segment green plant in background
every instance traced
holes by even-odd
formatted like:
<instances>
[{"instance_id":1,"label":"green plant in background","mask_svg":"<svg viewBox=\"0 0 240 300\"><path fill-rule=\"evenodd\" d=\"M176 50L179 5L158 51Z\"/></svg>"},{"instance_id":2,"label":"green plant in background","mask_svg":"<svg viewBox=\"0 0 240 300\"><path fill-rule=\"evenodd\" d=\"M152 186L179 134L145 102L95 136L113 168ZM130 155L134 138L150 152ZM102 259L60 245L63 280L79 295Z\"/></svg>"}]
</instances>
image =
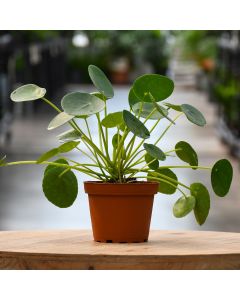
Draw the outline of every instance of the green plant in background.
<instances>
[{"instance_id":1,"label":"green plant in background","mask_svg":"<svg viewBox=\"0 0 240 300\"><path fill-rule=\"evenodd\" d=\"M24 85L12 92L11 99L16 102L39 100L44 101L57 111L57 115L49 124L48 129L52 130L64 124L69 123L71 129L59 135L60 146L50 150L40 156L37 160L27 161L7 162L5 157L0 160L0 166L9 166L25 164L47 165L44 174L42 187L46 198L55 205L62 208L71 206L77 197L78 191L77 179L73 171L81 172L90 176L96 180L105 182L134 184L137 179L159 182L159 193L172 194L179 190L182 195L173 206L173 213L175 217L183 217L193 211L197 221L200 225L204 223L208 215L210 207L210 198L208 190L202 183L196 182L188 186L179 180L173 170L179 168L191 168L195 173L196 169L211 171L211 181L213 190L218 196L223 197L228 193L231 184L233 173L232 167L229 161L225 159L218 160L213 166L199 166L197 154L190 144L185 141L179 141L174 148L164 152L159 145L162 139L171 127L175 125L180 116L185 116L190 122L198 126L204 126L206 121L203 115L195 108L188 104L176 105L163 101L171 95L174 89L174 82L167 77L156 74L149 74L141 76L134 81L129 93L129 103L130 109L111 113L107 112L108 101L114 97L114 92L110 82L102 71L94 65L90 65L88 69L89 75L97 91L92 93L74 92L65 95L61 101L61 109L56 106L49 100L45 98L46 90L33 84ZM147 142L151 134L163 119L167 119L169 123L153 144ZM98 124L99 144L92 136L88 121L89 118L95 118ZM184 164L176 165L161 165L173 152ZM75 161L67 157L66 153L74 149L79 151L79 161ZM115 129L115 133L110 141L109 128ZM155 123L149 129L147 125L150 120ZM108 150L111 142L113 149L112 153ZM82 144L87 147L88 152L83 150ZM86 158L90 159L88 163L81 160ZM176 112L175 116L171 117L171 112Z\"/></svg>"}]
</instances>

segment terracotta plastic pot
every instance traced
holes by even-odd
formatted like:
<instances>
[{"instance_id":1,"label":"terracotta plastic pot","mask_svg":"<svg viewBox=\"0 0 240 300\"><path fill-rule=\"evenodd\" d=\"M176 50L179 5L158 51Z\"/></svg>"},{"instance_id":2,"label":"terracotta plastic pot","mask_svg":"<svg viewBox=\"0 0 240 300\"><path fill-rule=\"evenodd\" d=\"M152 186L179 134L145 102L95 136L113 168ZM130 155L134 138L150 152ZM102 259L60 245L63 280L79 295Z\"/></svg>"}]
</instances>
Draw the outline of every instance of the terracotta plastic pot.
<instances>
[{"instance_id":1,"label":"terracotta plastic pot","mask_svg":"<svg viewBox=\"0 0 240 300\"><path fill-rule=\"evenodd\" d=\"M135 242L147 242L148 240L154 196L158 190L158 183L154 182L117 183L108 183L88 181L84 183L85 192L88 193L91 218L94 240L98 242L108 242L117 243L124 242L128 243Z\"/></svg>"}]
</instances>

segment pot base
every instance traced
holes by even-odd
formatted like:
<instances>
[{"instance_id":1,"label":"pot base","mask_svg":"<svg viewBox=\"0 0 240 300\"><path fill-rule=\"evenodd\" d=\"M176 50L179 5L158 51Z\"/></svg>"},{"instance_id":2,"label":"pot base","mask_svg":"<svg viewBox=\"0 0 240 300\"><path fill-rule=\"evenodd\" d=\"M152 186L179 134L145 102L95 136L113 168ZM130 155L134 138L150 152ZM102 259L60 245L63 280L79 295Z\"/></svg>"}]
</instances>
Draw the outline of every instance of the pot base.
<instances>
[{"instance_id":1,"label":"pot base","mask_svg":"<svg viewBox=\"0 0 240 300\"><path fill-rule=\"evenodd\" d=\"M130 240L126 241L114 240L96 240L94 239L95 242L104 243L143 243L148 242L148 239L134 241Z\"/></svg>"}]
</instances>

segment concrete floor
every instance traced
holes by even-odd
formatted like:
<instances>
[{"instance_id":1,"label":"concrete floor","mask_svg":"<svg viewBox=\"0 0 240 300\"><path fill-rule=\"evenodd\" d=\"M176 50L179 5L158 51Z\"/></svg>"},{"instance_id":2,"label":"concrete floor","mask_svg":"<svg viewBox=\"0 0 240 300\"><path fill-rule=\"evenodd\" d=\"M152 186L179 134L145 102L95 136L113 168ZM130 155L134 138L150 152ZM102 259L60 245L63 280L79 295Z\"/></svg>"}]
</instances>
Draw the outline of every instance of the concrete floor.
<instances>
[{"instance_id":1,"label":"concrete floor","mask_svg":"<svg viewBox=\"0 0 240 300\"><path fill-rule=\"evenodd\" d=\"M41 182L44 168L40 166L17 166L6 168L0 168L0 230L20 230L66 228L90 228L90 218L89 214L87 196L83 191L82 181L90 178L81 174L77 174L79 181L79 196L73 206L67 209L60 209L54 206L45 199L41 187ZM155 197L151 228L156 229L212 230L240 232L240 208L238 163L230 158L234 165L235 173L231 191L227 197L223 199L213 195L210 185L210 172L178 169L176 173L181 181L187 184L198 181L202 182L208 187L212 197L209 217L205 224L201 227L197 225L192 214L182 219L175 219L172 214L172 206L180 195L178 193L170 196L159 194ZM172 128L159 145L161 149L166 151L173 149L176 143L181 140L189 141L198 153L201 165L211 165L217 160L224 157L229 158L227 150L219 141L216 128L217 122L213 106L207 102L205 94L192 89L178 86L169 100L173 103L188 103L196 106L204 113L208 124L204 129L189 123L184 116L178 120L176 126ZM64 132L64 128L49 132L45 129L54 115L53 111L48 112L48 108L44 108L43 112L33 117L17 118L13 124L13 139L7 150L8 161L36 159L43 151L48 150L57 145L56 133ZM127 107L128 87L115 87L115 98L109 101L109 111L118 111ZM162 120L152 136L151 140L154 141L168 123L168 121ZM97 139L96 118L89 118L90 126L93 131L94 139ZM176 157L168 157L166 164L182 164ZM70 157L74 159L78 158L79 154L75 151ZM72 86L71 90L82 88Z\"/></svg>"}]
</instances>

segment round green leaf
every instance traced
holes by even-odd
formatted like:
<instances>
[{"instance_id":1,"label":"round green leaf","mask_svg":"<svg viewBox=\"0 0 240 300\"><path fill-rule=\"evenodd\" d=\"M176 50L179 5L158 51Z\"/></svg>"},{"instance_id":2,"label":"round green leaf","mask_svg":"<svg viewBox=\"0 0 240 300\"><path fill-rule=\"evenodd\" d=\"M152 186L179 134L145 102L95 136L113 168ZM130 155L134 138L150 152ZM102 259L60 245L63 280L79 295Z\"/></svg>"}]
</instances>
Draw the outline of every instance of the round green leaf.
<instances>
[{"instance_id":1,"label":"round green leaf","mask_svg":"<svg viewBox=\"0 0 240 300\"><path fill-rule=\"evenodd\" d=\"M161 101L169 97L172 93L174 89L174 84L172 80L165 76L160 75L156 74L147 74L137 78L133 84L133 89L136 96L139 100L146 102L151 102L149 95L150 92L156 101Z\"/></svg>"},{"instance_id":2,"label":"round green leaf","mask_svg":"<svg viewBox=\"0 0 240 300\"><path fill-rule=\"evenodd\" d=\"M128 129L135 135L141 138L146 139L150 137L150 133L143 123L139 120L133 115L129 112L125 110L123 112L123 119Z\"/></svg>"},{"instance_id":3,"label":"round green leaf","mask_svg":"<svg viewBox=\"0 0 240 300\"><path fill-rule=\"evenodd\" d=\"M99 92L105 95L107 99L108 98L112 98L114 95L113 87L108 79L101 69L94 65L89 65L88 69L89 75L93 83Z\"/></svg>"},{"instance_id":4,"label":"round green leaf","mask_svg":"<svg viewBox=\"0 0 240 300\"><path fill-rule=\"evenodd\" d=\"M140 116L144 118L147 118L153 110L155 110L153 114L148 118L150 119L157 120L163 118L165 116L158 111L153 103L145 102L139 102L135 104L132 107L133 112L138 116L140 112ZM163 110L165 115L168 115L168 110L162 107Z\"/></svg>"},{"instance_id":5,"label":"round green leaf","mask_svg":"<svg viewBox=\"0 0 240 300\"><path fill-rule=\"evenodd\" d=\"M143 143L145 144L143 144L144 148L148 154L157 159L163 161L166 159L166 156L163 151L156 146L152 144Z\"/></svg>"},{"instance_id":6,"label":"round green leaf","mask_svg":"<svg viewBox=\"0 0 240 300\"><path fill-rule=\"evenodd\" d=\"M101 123L104 127L111 128L116 127L122 124L123 122L123 113L121 112L114 112L116 113L111 113L106 116L102 121Z\"/></svg>"},{"instance_id":7,"label":"round green leaf","mask_svg":"<svg viewBox=\"0 0 240 300\"><path fill-rule=\"evenodd\" d=\"M145 158L145 160L148 165L150 169L154 170L158 169L159 165L159 161L155 158L153 158L150 154L146 153Z\"/></svg>"},{"instance_id":8,"label":"round green leaf","mask_svg":"<svg viewBox=\"0 0 240 300\"><path fill-rule=\"evenodd\" d=\"M10 96L11 100L15 102L20 102L36 100L42 98L46 93L46 89L44 88L42 88L34 84L28 84L20 87L13 91Z\"/></svg>"},{"instance_id":9,"label":"round green leaf","mask_svg":"<svg viewBox=\"0 0 240 300\"><path fill-rule=\"evenodd\" d=\"M181 106L180 105L176 105L169 103L165 103L167 102L163 103L164 105L176 111L177 111L181 112L182 110Z\"/></svg>"},{"instance_id":10,"label":"round green leaf","mask_svg":"<svg viewBox=\"0 0 240 300\"><path fill-rule=\"evenodd\" d=\"M194 209L194 212L196 220L200 226L201 225L204 224L209 213L210 207L210 197L209 193L207 189L203 184L199 183L194 183L190 185L191 195L195 197L196 201Z\"/></svg>"},{"instance_id":11,"label":"round green leaf","mask_svg":"<svg viewBox=\"0 0 240 300\"><path fill-rule=\"evenodd\" d=\"M65 142L70 141L79 140L81 139L81 135L78 130L77 132L75 129L71 129L67 131L62 133L61 134L57 136L60 141L64 141Z\"/></svg>"},{"instance_id":12,"label":"round green leaf","mask_svg":"<svg viewBox=\"0 0 240 300\"><path fill-rule=\"evenodd\" d=\"M80 142L72 141L68 141L70 142L67 142L59 146L58 149L59 153L64 153L68 152L72 150L78 146Z\"/></svg>"},{"instance_id":13,"label":"round green leaf","mask_svg":"<svg viewBox=\"0 0 240 300\"><path fill-rule=\"evenodd\" d=\"M52 149L46 152L39 157L37 161L38 164L43 163L41 162L46 161L51 158L57 155L58 153L59 155L59 151L58 148L53 148L55 149Z\"/></svg>"},{"instance_id":14,"label":"round green leaf","mask_svg":"<svg viewBox=\"0 0 240 300\"><path fill-rule=\"evenodd\" d=\"M44 176L42 185L43 191L47 199L53 204L61 208L66 208L71 206L75 200L77 196L78 192L78 186L77 179L75 175L72 171L68 171L63 174L66 168L62 167L55 167L57 168L52 168L48 170Z\"/></svg>"},{"instance_id":15,"label":"round green leaf","mask_svg":"<svg viewBox=\"0 0 240 300\"><path fill-rule=\"evenodd\" d=\"M115 134L112 139L112 144L114 148L117 148L120 141L122 137L120 134Z\"/></svg>"},{"instance_id":16,"label":"round green leaf","mask_svg":"<svg viewBox=\"0 0 240 300\"><path fill-rule=\"evenodd\" d=\"M167 183L162 181L159 185L158 192L165 194L174 194L176 191L178 185L177 181L176 183L168 181L172 184L171 185ZM159 169L155 171L158 177L163 179L165 180L169 180L165 177L167 176L169 178L173 180L178 181L178 179L176 175L172 170L168 169ZM173 186L174 185L176 186Z\"/></svg>"},{"instance_id":17,"label":"round green leaf","mask_svg":"<svg viewBox=\"0 0 240 300\"><path fill-rule=\"evenodd\" d=\"M173 209L173 213L175 217L180 218L181 218L185 216L191 212L194 208L195 204L195 197L193 196L186 196L188 197L183 196L182 197L178 199L176 203L174 204Z\"/></svg>"},{"instance_id":18,"label":"round green leaf","mask_svg":"<svg viewBox=\"0 0 240 300\"><path fill-rule=\"evenodd\" d=\"M132 109L133 105L135 105L137 103L141 102L141 100L139 100L134 91L132 87L129 92L128 98L129 104L129 105Z\"/></svg>"},{"instance_id":19,"label":"round green leaf","mask_svg":"<svg viewBox=\"0 0 240 300\"><path fill-rule=\"evenodd\" d=\"M58 159L52 162L55 162L53 163L65 164L67 168L68 164L69 165L67 160L63 159ZM54 165L48 165L45 169L44 173L44 177L48 171L52 169L58 167Z\"/></svg>"},{"instance_id":20,"label":"round green leaf","mask_svg":"<svg viewBox=\"0 0 240 300\"><path fill-rule=\"evenodd\" d=\"M75 116L85 116L95 114L103 110L105 106L105 102L101 100L97 97L93 95L87 93L77 92L73 92L64 96L61 102L62 107L64 111L68 114Z\"/></svg>"},{"instance_id":21,"label":"round green leaf","mask_svg":"<svg viewBox=\"0 0 240 300\"><path fill-rule=\"evenodd\" d=\"M48 130L51 130L56 128L62 125L63 125L73 119L75 117L72 115L70 115L64 112L59 113L51 122L50 122L48 126Z\"/></svg>"},{"instance_id":22,"label":"round green leaf","mask_svg":"<svg viewBox=\"0 0 240 300\"><path fill-rule=\"evenodd\" d=\"M182 105L181 106L182 112L184 113L189 121L199 126L202 126L206 125L206 121L204 117L201 112L194 107L188 104L184 104Z\"/></svg>"},{"instance_id":23,"label":"round green leaf","mask_svg":"<svg viewBox=\"0 0 240 300\"><path fill-rule=\"evenodd\" d=\"M193 148L192 149L191 145L184 141L179 141L175 146L175 151L177 155L182 161L186 162L191 166L198 166L198 158L197 154ZM192 168L195 169L197 168Z\"/></svg>"},{"instance_id":24,"label":"round green leaf","mask_svg":"<svg viewBox=\"0 0 240 300\"><path fill-rule=\"evenodd\" d=\"M231 163L226 159L222 159L218 161L214 164L214 165L211 172L211 179L212 187L217 196L223 197L227 194L230 188L233 176L233 169Z\"/></svg>"}]
</instances>

